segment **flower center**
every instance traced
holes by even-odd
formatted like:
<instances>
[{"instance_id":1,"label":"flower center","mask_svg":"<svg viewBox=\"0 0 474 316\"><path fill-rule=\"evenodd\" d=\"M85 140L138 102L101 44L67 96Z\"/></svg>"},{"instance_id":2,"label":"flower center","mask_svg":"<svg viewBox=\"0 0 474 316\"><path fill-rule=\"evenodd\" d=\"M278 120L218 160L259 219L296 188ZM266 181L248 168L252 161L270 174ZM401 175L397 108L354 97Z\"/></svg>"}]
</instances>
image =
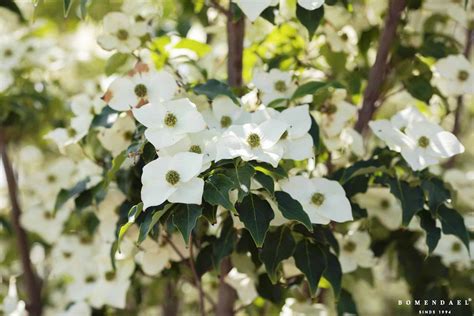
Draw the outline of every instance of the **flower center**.
<instances>
[{"instance_id":1,"label":"flower center","mask_svg":"<svg viewBox=\"0 0 474 316\"><path fill-rule=\"evenodd\" d=\"M429 146L430 142L430 141L426 136L422 136L418 139L418 143L419 147L423 148L427 148Z\"/></svg>"},{"instance_id":2,"label":"flower center","mask_svg":"<svg viewBox=\"0 0 474 316\"><path fill-rule=\"evenodd\" d=\"M145 85L143 84L137 84L135 87L134 91L137 97L142 98L144 98L147 94L147 89Z\"/></svg>"},{"instance_id":3,"label":"flower center","mask_svg":"<svg viewBox=\"0 0 474 316\"><path fill-rule=\"evenodd\" d=\"M323 194L319 193L314 193L311 198L311 202L317 206L321 206L324 202L325 200L325 196Z\"/></svg>"},{"instance_id":4,"label":"flower center","mask_svg":"<svg viewBox=\"0 0 474 316\"><path fill-rule=\"evenodd\" d=\"M382 201L381 199L380 205L382 209L388 209L390 205L390 203L387 199L383 199Z\"/></svg>"},{"instance_id":5,"label":"flower center","mask_svg":"<svg viewBox=\"0 0 474 316\"><path fill-rule=\"evenodd\" d=\"M69 258L73 255L71 254L73 253L65 251L62 253L64 258L68 259Z\"/></svg>"},{"instance_id":6,"label":"flower center","mask_svg":"<svg viewBox=\"0 0 474 316\"><path fill-rule=\"evenodd\" d=\"M91 275L90 275L86 277L85 280L86 283L92 283L96 281L96 280L95 276Z\"/></svg>"},{"instance_id":7,"label":"flower center","mask_svg":"<svg viewBox=\"0 0 474 316\"><path fill-rule=\"evenodd\" d=\"M13 51L10 49L6 49L4 52L4 56L7 57L11 57L13 55Z\"/></svg>"},{"instance_id":8,"label":"flower center","mask_svg":"<svg viewBox=\"0 0 474 316\"><path fill-rule=\"evenodd\" d=\"M344 244L343 249L347 252L352 252L356 249L357 245L352 241L348 241Z\"/></svg>"},{"instance_id":9,"label":"flower center","mask_svg":"<svg viewBox=\"0 0 474 316\"><path fill-rule=\"evenodd\" d=\"M47 182L52 183L56 182L57 178L55 175L50 174L50 175L47 176Z\"/></svg>"},{"instance_id":10,"label":"flower center","mask_svg":"<svg viewBox=\"0 0 474 316\"><path fill-rule=\"evenodd\" d=\"M170 184L173 185L177 184L180 180L180 176L178 172L174 170L171 170L167 172L165 176L166 181Z\"/></svg>"},{"instance_id":11,"label":"flower center","mask_svg":"<svg viewBox=\"0 0 474 316\"><path fill-rule=\"evenodd\" d=\"M469 77L469 73L467 71L463 70L459 71L458 75L458 79L461 81L466 81Z\"/></svg>"},{"instance_id":12,"label":"flower center","mask_svg":"<svg viewBox=\"0 0 474 316\"><path fill-rule=\"evenodd\" d=\"M189 150L190 152L198 154L202 154L202 150L200 146L198 145L192 145Z\"/></svg>"},{"instance_id":13,"label":"flower center","mask_svg":"<svg viewBox=\"0 0 474 316\"><path fill-rule=\"evenodd\" d=\"M347 34L346 33L342 33L344 34L341 34L341 39L345 42L347 42L349 38Z\"/></svg>"},{"instance_id":14,"label":"flower center","mask_svg":"<svg viewBox=\"0 0 474 316\"><path fill-rule=\"evenodd\" d=\"M46 212L43 214L45 219L49 220L54 218L53 214L50 212Z\"/></svg>"},{"instance_id":15,"label":"flower center","mask_svg":"<svg viewBox=\"0 0 474 316\"><path fill-rule=\"evenodd\" d=\"M260 146L260 136L257 134L253 133L249 135L247 139L247 143L249 144L251 148L255 148Z\"/></svg>"},{"instance_id":16,"label":"flower center","mask_svg":"<svg viewBox=\"0 0 474 316\"><path fill-rule=\"evenodd\" d=\"M174 127L177 123L177 117L172 113L167 113L164 119L164 124L169 127Z\"/></svg>"},{"instance_id":17,"label":"flower center","mask_svg":"<svg viewBox=\"0 0 474 316\"><path fill-rule=\"evenodd\" d=\"M279 92L285 92L287 89L286 83L282 80L279 80L274 83L274 89Z\"/></svg>"},{"instance_id":18,"label":"flower center","mask_svg":"<svg viewBox=\"0 0 474 316\"><path fill-rule=\"evenodd\" d=\"M220 122L222 128L226 128L230 126L232 123L232 119L228 116L222 116Z\"/></svg>"},{"instance_id":19,"label":"flower center","mask_svg":"<svg viewBox=\"0 0 474 316\"><path fill-rule=\"evenodd\" d=\"M128 31L124 30L125 29L121 29L119 30L118 30L117 34L117 38L122 41L124 41L128 39L129 35Z\"/></svg>"},{"instance_id":20,"label":"flower center","mask_svg":"<svg viewBox=\"0 0 474 316\"><path fill-rule=\"evenodd\" d=\"M116 275L117 274L113 271L108 271L107 273L106 271L105 278L107 281L111 281L115 279Z\"/></svg>"},{"instance_id":21,"label":"flower center","mask_svg":"<svg viewBox=\"0 0 474 316\"><path fill-rule=\"evenodd\" d=\"M462 248L462 247L461 243L457 242L455 242L452 246L451 250L454 252L460 252Z\"/></svg>"},{"instance_id":22,"label":"flower center","mask_svg":"<svg viewBox=\"0 0 474 316\"><path fill-rule=\"evenodd\" d=\"M134 135L134 132L130 131L126 131L123 135L124 139L128 141L132 140Z\"/></svg>"},{"instance_id":23,"label":"flower center","mask_svg":"<svg viewBox=\"0 0 474 316\"><path fill-rule=\"evenodd\" d=\"M323 105L320 111L323 113L330 115L331 115L337 112L337 106L336 106L333 104L327 104Z\"/></svg>"}]
</instances>

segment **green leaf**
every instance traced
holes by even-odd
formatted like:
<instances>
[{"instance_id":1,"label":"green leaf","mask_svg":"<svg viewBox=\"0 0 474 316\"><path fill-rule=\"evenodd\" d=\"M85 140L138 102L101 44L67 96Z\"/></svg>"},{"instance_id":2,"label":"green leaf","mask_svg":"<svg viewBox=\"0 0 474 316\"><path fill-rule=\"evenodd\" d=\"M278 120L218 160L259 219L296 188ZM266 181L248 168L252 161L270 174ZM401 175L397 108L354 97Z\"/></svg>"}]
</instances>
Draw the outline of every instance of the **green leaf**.
<instances>
[{"instance_id":1,"label":"green leaf","mask_svg":"<svg viewBox=\"0 0 474 316\"><path fill-rule=\"evenodd\" d=\"M465 225L464 219L461 214L454 210L449 208L445 205L441 205L438 210L438 218L440 219L442 227L442 232L445 234L450 234L455 236L459 238L463 242L469 252L470 247L469 246L469 234L467 229Z\"/></svg>"},{"instance_id":2,"label":"green leaf","mask_svg":"<svg viewBox=\"0 0 474 316\"><path fill-rule=\"evenodd\" d=\"M309 133L313 140L313 143L316 149L316 152L319 152L321 147L320 138L320 131L319 126L315 120L312 115L310 115L311 121L311 126L309 132Z\"/></svg>"},{"instance_id":3,"label":"green leaf","mask_svg":"<svg viewBox=\"0 0 474 316\"><path fill-rule=\"evenodd\" d=\"M417 217L419 215L421 228L425 230L426 234L426 243L429 250L429 255L433 252L437 245L441 237L441 229L436 226L436 222L431 216L430 212L425 210L418 212Z\"/></svg>"},{"instance_id":4,"label":"green leaf","mask_svg":"<svg viewBox=\"0 0 474 316\"><path fill-rule=\"evenodd\" d=\"M308 31L310 40L312 38L315 32L324 16L324 5L319 8L315 10L307 10L299 5L297 5L296 14L296 15L298 19L305 27Z\"/></svg>"},{"instance_id":5,"label":"green leaf","mask_svg":"<svg viewBox=\"0 0 474 316\"><path fill-rule=\"evenodd\" d=\"M284 168L280 166L274 167L267 163L253 161L249 163L255 170L256 171L272 177L278 180L289 177L288 176L288 175Z\"/></svg>"},{"instance_id":6,"label":"green leaf","mask_svg":"<svg viewBox=\"0 0 474 316\"><path fill-rule=\"evenodd\" d=\"M355 302L350 293L344 289L342 289L341 292L338 303L337 304L337 308L338 316L353 315L359 315L356 306Z\"/></svg>"},{"instance_id":7,"label":"green leaf","mask_svg":"<svg viewBox=\"0 0 474 316\"><path fill-rule=\"evenodd\" d=\"M24 18L20 9L14 0L3 0L1 1L0 2L0 7L3 7L15 13L19 16L22 21L24 21Z\"/></svg>"},{"instance_id":8,"label":"green leaf","mask_svg":"<svg viewBox=\"0 0 474 316\"><path fill-rule=\"evenodd\" d=\"M116 73L119 68L125 64L130 56L129 54L121 53L117 52L108 59L106 63L105 69L105 73L107 76L111 76L112 74Z\"/></svg>"},{"instance_id":9,"label":"green leaf","mask_svg":"<svg viewBox=\"0 0 474 316\"><path fill-rule=\"evenodd\" d=\"M238 100L233 93L228 85L220 81L212 79L205 83L196 85L193 90L197 94L203 94L207 96L211 100L220 95L225 95L231 98L235 102L233 103L239 104Z\"/></svg>"},{"instance_id":10,"label":"green leaf","mask_svg":"<svg viewBox=\"0 0 474 316\"><path fill-rule=\"evenodd\" d=\"M299 222L303 224L310 231L314 231L309 217L299 202L291 197L287 192L280 191L275 192L275 196L279 209L284 217L290 220L294 220Z\"/></svg>"},{"instance_id":11,"label":"green leaf","mask_svg":"<svg viewBox=\"0 0 474 316\"><path fill-rule=\"evenodd\" d=\"M83 180L79 182L73 187L69 189L61 189L57 196L55 204L54 213L55 213L70 199L78 195L87 189L87 184L90 180L89 176Z\"/></svg>"},{"instance_id":12,"label":"green leaf","mask_svg":"<svg viewBox=\"0 0 474 316\"><path fill-rule=\"evenodd\" d=\"M203 199L210 204L215 206L220 205L225 208L229 210L235 210L234 206L229 197L229 191L234 188L234 182L228 177L223 174L212 174L209 178L205 180L204 188Z\"/></svg>"},{"instance_id":13,"label":"green leaf","mask_svg":"<svg viewBox=\"0 0 474 316\"><path fill-rule=\"evenodd\" d=\"M310 288L311 295L314 295L317 291L319 282L322 275L326 268L326 259L323 252L319 246L310 242L309 240L303 238L297 245L293 256L295 260L296 267L302 272L304 273L309 284Z\"/></svg>"},{"instance_id":14,"label":"green leaf","mask_svg":"<svg viewBox=\"0 0 474 316\"><path fill-rule=\"evenodd\" d=\"M317 92L320 88L324 87L328 84L324 82L315 81L311 81L311 82L306 83L298 87L291 98L293 100L303 97L307 95L311 95Z\"/></svg>"},{"instance_id":15,"label":"green leaf","mask_svg":"<svg viewBox=\"0 0 474 316\"><path fill-rule=\"evenodd\" d=\"M64 7L63 5L64 11L64 17L67 17L69 13L72 6L73 0L63 0Z\"/></svg>"},{"instance_id":16,"label":"green leaf","mask_svg":"<svg viewBox=\"0 0 474 316\"><path fill-rule=\"evenodd\" d=\"M429 102L434 93L434 90L429 80L421 76L413 76L403 82L404 86L407 90L413 97L422 101L426 103L430 103Z\"/></svg>"},{"instance_id":17,"label":"green leaf","mask_svg":"<svg viewBox=\"0 0 474 316\"><path fill-rule=\"evenodd\" d=\"M271 221L275 217L272 209L268 202L253 194L250 194L245 197L242 202L237 204L236 207L239 216L245 227L250 233L255 242L258 247L262 246Z\"/></svg>"},{"instance_id":18,"label":"green leaf","mask_svg":"<svg viewBox=\"0 0 474 316\"><path fill-rule=\"evenodd\" d=\"M202 57L209 53L211 51L211 47L209 45L187 38L182 38L175 46L175 48L182 49L187 49L191 50L196 53L198 57Z\"/></svg>"},{"instance_id":19,"label":"green leaf","mask_svg":"<svg viewBox=\"0 0 474 316\"><path fill-rule=\"evenodd\" d=\"M428 205L431 213L435 216L440 205L444 204L451 196L450 191L444 187L444 184L442 180L435 178L427 180L423 180L421 186L425 193L428 199Z\"/></svg>"},{"instance_id":20,"label":"green leaf","mask_svg":"<svg viewBox=\"0 0 474 316\"><path fill-rule=\"evenodd\" d=\"M163 209L159 210L151 210L146 212L146 214L145 218L141 224L140 224L138 240L137 241L138 244L142 243L146 238L155 225L156 225L162 216L174 205L170 204L167 204Z\"/></svg>"},{"instance_id":21,"label":"green leaf","mask_svg":"<svg viewBox=\"0 0 474 316\"><path fill-rule=\"evenodd\" d=\"M424 201L424 197L422 189L419 187L412 187L405 181L399 179L385 176L385 177L376 181L389 186L392 194L401 202L402 210L402 223L405 227L408 225L415 214L419 211L423 209Z\"/></svg>"},{"instance_id":22,"label":"green leaf","mask_svg":"<svg viewBox=\"0 0 474 316\"><path fill-rule=\"evenodd\" d=\"M274 188L275 186L274 181L272 177L261 172L256 172L254 178L269 194L273 195L274 193Z\"/></svg>"},{"instance_id":23,"label":"green leaf","mask_svg":"<svg viewBox=\"0 0 474 316\"><path fill-rule=\"evenodd\" d=\"M87 13L87 7L89 0L80 0L80 11L81 19L84 19L86 17Z\"/></svg>"},{"instance_id":24,"label":"green leaf","mask_svg":"<svg viewBox=\"0 0 474 316\"><path fill-rule=\"evenodd\" d=\"M233 169L226 169L225 174L234 182L234 188L238 190L238 202L241 202L245 196L246 196L250 193L250 189L251 179L255 172L254 168L250 164L244 163L243 165L239 165L235 164Z\"/></svg>"},{"instance_id":25,"label":"green leaf","mask_svg":"<svg viewBox=\"0 0 474 316\"><path fill-rule=\"evenodd\" d=\"M332 254L329 250L325 251L325 256L327 261L327 265L326 269L322 275L330 282L334 292L336 299L339 295L341 290L342 274L342 268L337 256Z\"/></svg>"},{"instance_id":26,"label":"green leaf","mask_svg":"<svg viewBox=\"0 0 474 316\"><path fill-rule=\"evenodd\" d=\"M279 5L275 6L271 6L266 8L260 15L263 18L271 23L275 25L275 11L279 9Z\"/></svg>"},{"instance_id":27,"label":"green leaf","mask_svg":"<svg viewBox=\"0 0 474 316\"><path fill-rule=\"evenodd\" d=\"M112 165L110 169L107 173L107 179L110 181L114 179L115 175L119 170L125 161L127 157L126 151L122 151L120 154L115 157L112 161Z\"/></svg>"},{"instance_id":28,"label":"green leaf","mask_svg":"<svg viewBox=\"0 0 474 316\"><path fill-rule=\"evenodd\" d=\"M287 226L280 226L274 231L269 231L265 239L262 250L260 254L260 259L265 265L266 270L272 283L276 284L279 278L278 271L282 260L286 259L292 256L296 244L290 230Z\"/></svg>"},{"instance_id":29,"label":"green leaf","mask_svg":"<svg viewBox=\"0 0 474 316\"><path fill-rule=\"evenodd\" d=\"M202 214L202 207L198 205L192 204L179 204L173 213L172 217L172 221L174 225L181 233L186 244L188 244L192 231L196 225L198 219Z\"/></svg>"},{"instance_id":30,"label":"green leaf","mask_svg":"<svg viewBox=\"0 0 474 316\"><path fill-rule=\"evenodd\" d=\"M120 228L118 236L118 240L117 247L120 248L120 243L122 240L125 234L128 230L135 222L135 221L138 216L143 210L143 204L141 201L139 204L132 206L128 213L128 222L123 225Z\"/></svg>"},{"instance_id":31,"label":"green leaf","mask_svg":"<svg viewBox=\"0 0 474 316\"><path fill-rule=\"evenodd\" d=\"M224 222L219 238L212 244L212 248L213 262L216 268L220 267L220 263L223 259L231 254L234 248L234 246L237 240L237 235L236 230L233 225L232 216L229 215Z\"/></svg>"},{"instance_id":32,"label":"green leaf","mask_svg":"<svg viewBox=\"0 0 474 316\"><path fill-rule=\"evenodd\" d=\"M105 106L102 110L100 114L96 115L93 120L90 127L92 128L99 127L104 127L109 128L113 125L117 118L118 118L119 112L114 110L108 106Z\"/></svg>"}]
</instances>

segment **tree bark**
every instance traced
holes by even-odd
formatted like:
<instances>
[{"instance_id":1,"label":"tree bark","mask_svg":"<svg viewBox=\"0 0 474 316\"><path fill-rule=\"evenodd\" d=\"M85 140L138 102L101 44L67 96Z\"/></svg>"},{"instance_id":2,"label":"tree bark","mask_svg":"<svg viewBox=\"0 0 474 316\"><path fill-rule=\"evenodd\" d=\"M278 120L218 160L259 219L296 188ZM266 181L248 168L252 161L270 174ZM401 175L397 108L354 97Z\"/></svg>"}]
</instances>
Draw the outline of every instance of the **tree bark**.
<instances>
[{"instance_id":1,"label":"tree bark","mask_svg":"<svg viewBox=\"0 0 474 316\"><path fill-rule=\"evenodd\" d=\"M229 8L230 13L226 16L228 17L227 24L227 32L228 54L227 66L228 78L228 82L230 86L236 88L240 88L243 82L242 78L243 62L244 35L245 33L245 19L242 17L237 20L235 20Z\"/></svg>"},{"instance_id":2,"label":"tree bark","mask_svg":"<svg viewBox=\"0 0 474 316\"><path fill-rule=\"evenodd\" d=\"M224 281L225 277L229 272L232 268L230 257L226 257L222 262L220 268L220 277L218 293L218 300L216 308L216 316L230 316L234 315L234 305L237 298L237 295L234 289Z\"/></svg>"},{"instance_id":3,"label":"tree bark","mask_svg":"<svg viewBox=\"0 0 474 316\"><path fill-rule=\"evenodd\" d=\"M380 96L382 86L387 73L388 65L388 58L393 41L396 35L397 28L402 14L406 6L406 0L391 0L389 4L388 13L385 19L385 27L379 38L379 45L375 62L370 71L367 86L364 93L363 105L360 111L358 120L354 129L361 133L366 129L376 109L376 103Z\"/></svg>"},{"instance_id":4,"label":"tree bark","mask_svg":"<svg viewBox=\"0 0 474 316\"><path fill-rule=\"evenodd\" d=\"M166 283L164 302L162 308L162 312L164 316L178 316L179 308L179 303L178 298L176 292L176 288L175 281L173 280L167 280Z\"/></svg>"},{"instance_id":5,"label":"tree bark","mask_svg":"<svg viewBox=\"0 0 474 316\"><path fill-rule=\"evenodd\" d=\"M14 171L9 158L7 148L7 141L1 133L0 135L0 148L3 165L8 187L9 197L12 209L11 216L12 226L16 236L17 246L22 266L25 285L28 297L27 306L30 315L35 316L39 316L42 314L41 291L40 279L35 274L30 259L30 252L27 235L20 223L21 209L18 199L17 183Z\"/></svg>"}]
</instances>

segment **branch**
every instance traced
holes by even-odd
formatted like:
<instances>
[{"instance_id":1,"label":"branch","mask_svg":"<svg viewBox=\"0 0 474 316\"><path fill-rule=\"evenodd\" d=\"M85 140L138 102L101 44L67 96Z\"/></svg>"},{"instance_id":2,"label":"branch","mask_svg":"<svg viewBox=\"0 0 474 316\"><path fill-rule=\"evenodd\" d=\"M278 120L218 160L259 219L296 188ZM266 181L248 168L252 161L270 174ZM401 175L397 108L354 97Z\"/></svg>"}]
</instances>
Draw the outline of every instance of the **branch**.
<instances>
[{"instance_id":1,"label":"branch","mask_svg":"<svg viewBox=\"0 0 474 316\"><path fill-rule=\"evenodd\" d=\"M200 311L202 316L206 316L205 306L204 299L204 293L199 275L197 273L194 262L193 245L193 237L191 233L189 244L190 244L189 253L190 255L189 260L189 264L195 280L195 283L199 293L199 301Z\"/></svg>"},{"instance_id":2,"label":"branch","mask_svg":"<svg viewBox=\"0 0 474 316\"><path fill-rule=\"evenodd\" d=\"M243 82L242 78L243 62L244 39L245 31L245 20L243 16L237 20L235 20L233 15L229 13L227 21L227 33L228 55L227 66L228 78L228 82L230 86L236 88L240 88Z\"/></svg>"},{"instance_id":3,"label":"branch","mask_svg":"<svg viewBox=\"0 0 474 316\"><path fill-rule=\"evenodd\" d=\"M359 118L355 126L356 130L361 133L366 129L376 109L376 103L380 96L382 86L388 70L388 57L396 32L402 13L406 6L406 0L391 0L389 6L387 15L385 19L385 27L379 38L379 45L375 62L370 71L367 86L364 93L363 105L359 113Z\"/></svg>"},{"instance_id":4,"label":"branch","mask_svg":"<svg viewBox=\"0 0 474 316\"><path fill-rule=\"evenodd\" d=\"M223 7L218 1L219 0L210 0L210 5L226 16L230 16L231 14L230 10Z\"/></svg>"},{"instance_id":5,"label":"branch","mask_svg":"<svg viewBox=\"0 0 474 316\"><path fill-rule=\"evenodd\" d=\"M8 187L9 197L12 209L12 223L13 229L16 235L17 246L21 260L28 298L28 309L31 316L39 316L42 314L41 291L40 281L34 273L30 259L29 253L30 251L26 232L21 226L20 221L21 213L22 213L18 198L17 184L15 174L8 155L7 146L7 141L3 134L0 134L0 148L3 165Z\"/></svg>"}]
</instances>

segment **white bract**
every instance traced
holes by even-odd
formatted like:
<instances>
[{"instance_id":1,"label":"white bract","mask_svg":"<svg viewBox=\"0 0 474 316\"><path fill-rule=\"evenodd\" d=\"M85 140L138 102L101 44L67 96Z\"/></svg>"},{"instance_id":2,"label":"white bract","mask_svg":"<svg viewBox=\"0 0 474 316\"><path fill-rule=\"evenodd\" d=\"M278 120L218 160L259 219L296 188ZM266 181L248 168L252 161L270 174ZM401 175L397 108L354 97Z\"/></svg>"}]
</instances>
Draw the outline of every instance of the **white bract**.
<instances>
[{"instance_id":1,"label":"white bract","mask_svg":"<svg viewBox=\"0 0 474 316\"><path fill-rule=\"evenodd\" d=\"M369 125L374 133L380 138L385 141L389 148L400 153L414 171L421 170L429 166L438 164L442 160L464 152L464 147L452 133L445 131L438 125L420 117L420 113L414 109L401 111L401 115L396 115L391 121L385 120L371 121Z\"/></svg>"},{"instance_id":2,"label":"white bract","mask_svg":"<svg viewBox=\"0 0 474 316\"><path fill-rule=\"evenodd\" d=\"M103 147L111 152L115 156L119 155L123 150L127 149L130 144L136 129L135 123L132 117L124 113L118 117L118 118L114 123L111 128L101 128L97 136Z\"/></svg>"},{"instance_id":3,"label":"white bract","mask_svg":"<svg viewBox=\"0 0 474 316\"><path fill-rule=\"evenodd\" d=\"M199 175L202 165L203 155L187 152L179 153L174 156L161 157L149 163L143 168L142 181L143 186L141 193L144 209L150 206L156 206L161 204L167 200L172 203L201 204L204 184L203 180L197 177Z\"/></svg>"},{"instance_id":4,"label":"white bract","mask_svg":"<svg viewBox=\"0 0 474 316\"><path fill-rule=\"evenodd\" d=\"M179 141L186 137L186 134L200 132L206 128L206 124L200 112L196 109L196 105L192 103L189 99L178 99L169 101L162 104L151 103L139 109L133 111L136 119L146 127L145 136L158 150L175 144Z\"/></svg>"},{"instance_id":5,"label":"white bract","mask_svg":"<svg viewBox=\"0 0 474 316\"><path fill-rule=\"evenodd\" d=\"M267 7L279 5L280 0L232 0L237 4L238 4L241 9L244 13L252 22L256 20ZM298 4L305 9L311 11L320 8L324 4L325 0L298 0Z\"/></svg>"},{"instance_id":6,"label":"white bract","mask_svg":"<svg viewBox=\"0 0 474 316\"><path fill-rule=\"evenodd\" d=\"M287 124L278 120L269 120L259 125L250 123L238 126L232 126L223 134L217 145L216 161L224 159L230 159L238 157L245 161L255 160L269 163L276 167L281 159L284 151L283 147L277 143L287 128Z\"/></svg>"},{"instance_id":7,"label":"white bract","mask_svg":"<svg viewBox=\"0 0 474 316\"><path fill-rule=\"evenodd\" d=\"M434 73L433 82L445 96L458 96L466 94L474 94L474 66L462 55L450 55L442 59L438 60L434 67Z\"/></svg>"},{"instance_id":8,"label":"white bract","mask_svg":"<svg viewBox=\"0 0 474 316\"><path fill-rule=\"evenodd\" d=\"M372 267L375 263L374 255L370 247L371 239L370 241L370 236L367 232L357 231L352 231L343 236L337 235L338 240L340 247L339 259L343 273L348 273L356 270L358 266L360 267L367 268Z\"/></svg>"},{"instance_id":9,"label":"white bract","mask_svg":"<svg viewBox=\"0 0 474 316\"><path fill-rule=\"evenodd\" d=\"M330 180L323 178L317 178L309 179L303 176L294 176L280 182L281 189L287 192L302 205L303 208L308 215L312 223L319 224L327 224L331 221L340 222L345 222L353 219L351 205L345 194L343 187L336 181Z\"/></svg>"},{"instance_id":10,"label":"white bract","mask_svg":"<svg viewBox=\"0 0 474 316\"><path fill-rule=\"evenodd\" d=\"M137 71L131 76L119 77L113 81L104 95L104 99L110 107L118 111L127 111L134 108L140 108L150 102L157 105L164 101L170 100L175 94L178 88L177 84L173 76L169 73L165 71L160 71L150 70L145 64L137 66L144 69Z\"/></svg>"},{"instance_id":11,"label":"white bract","mask_svg":"<svg viewBox=\"0 0 474 316\"><path fill-rule=\"evenodd\" d=\"M100 46L106 50L116 50L123 53L129 53L140 47L141 43L141 37L145 35L147 31L147 27L145 22L139 22L133 21L127 14L120 12L109 12L104 18L103 28L105 33L98 37L98 42Z\"/></svg>"},{"instance_id":12,"label":"white bract","mask_svg":"<svg viewBox=\"0 0 474 316\"><path fill-rule=\"evenodd\" d=\"M258 71L254 74L253 83L256 86L260 93L260 96L264 104L267 105L275 100L282 99L287 99L291 98L297 87L293 81L292 74L288 72L284 72L278 69L274 68L267 72Z\"/></svg>"},{"instance_id":13,"label":"white bract","mask_svg":"<svg viewBox=\"0 0 474 316\"><path fill-rule=\"evenodd\" d=\"M232 99L226 96L217 96L212 103L212 109L202 112L208 126L220 130L224 130L228 128L232 125L241 124L245 123L248 119L248 113L243 110L240 106L236 105Z\"/></svg>"}]
</instances>

